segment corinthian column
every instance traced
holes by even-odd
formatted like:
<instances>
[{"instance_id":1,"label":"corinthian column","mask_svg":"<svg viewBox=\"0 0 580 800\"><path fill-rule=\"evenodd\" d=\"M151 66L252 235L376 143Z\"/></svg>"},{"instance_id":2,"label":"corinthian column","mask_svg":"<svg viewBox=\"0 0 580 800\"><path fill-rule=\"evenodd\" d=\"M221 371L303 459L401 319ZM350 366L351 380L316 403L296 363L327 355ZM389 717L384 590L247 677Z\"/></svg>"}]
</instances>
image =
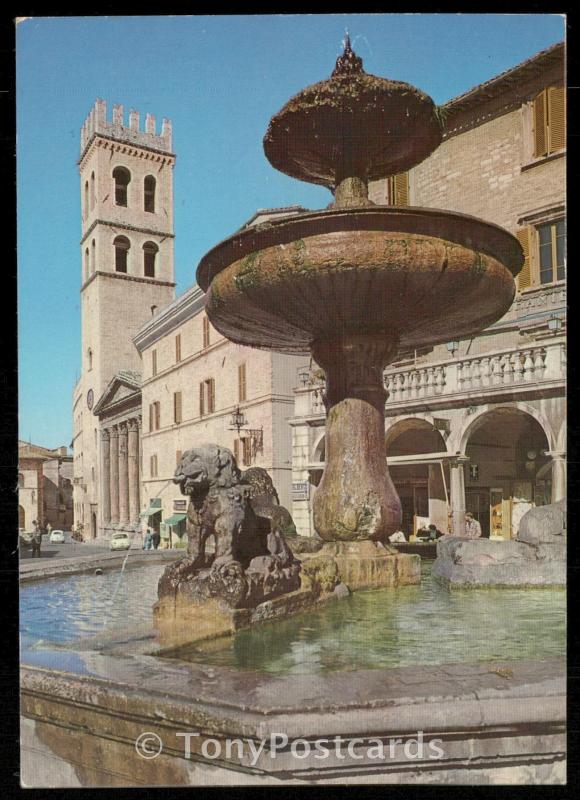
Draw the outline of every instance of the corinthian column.
<instances>
[{"instance_id":1,"label":"corinthian column","mask_svg":"<svg viewBox=\"0 0 580 800\"><path fill-rule=\"evenodd\" d=\"M131 522L137 522L139 515L139 453L138 438L139 434L138 427L138 423L136 419L130 419L128 425L128 474L129 496L129 518Z\"/></svg>"},{"instance_id":2,"label":"corinthian column","mask_svg":"<svg viewBox=\"0 0 580 800\"><path fill-rule=\"evenodd\" d=\"M119 469L118 446L118 429L116 425L110 428L110 521L113 523L119 523Z\"/></svg>"},{"instance_id":3,"label":"corinthian column","mask_svg":"<svg viewBox=\"0 0 580 800\"><path fill-rule=\"evenodd\" d=\"M101 517L103 526L107 525L110 521L111 517L110 478L110 437L109 430L105 429L101 431L102 472L102 512Z\"/></svg>"},{"instance_id":4,"label":"corinthian column","mask_svg":"<svg viewBox=\"0 0 580 800\"><path fill-rule=\"evenodd\" d=\"M128 433L126 423L121 423L119 427L119 518L121 523L129 523L129 503L128 480L128 459L127 444Z\"/></svg>"}]
</instances>

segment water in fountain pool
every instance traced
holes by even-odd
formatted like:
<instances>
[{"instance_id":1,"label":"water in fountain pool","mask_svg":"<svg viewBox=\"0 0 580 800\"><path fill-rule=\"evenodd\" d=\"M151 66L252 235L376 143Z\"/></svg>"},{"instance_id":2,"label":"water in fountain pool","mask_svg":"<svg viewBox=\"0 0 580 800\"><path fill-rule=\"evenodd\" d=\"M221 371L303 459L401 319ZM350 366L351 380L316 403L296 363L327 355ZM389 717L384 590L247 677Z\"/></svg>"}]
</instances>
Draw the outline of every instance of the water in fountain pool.
<instances>
[{"instance_id":1,"label":"water in fountain pool","mask_svg":"<svg viewBox=\"0 0 580 800\"><path fill-rule=\"evenodd\" d=\"M450 592L431 579L430 562L422 561L423 575L421 585L361 592L304 614L243 630L231 638L213 641L202 647L181 650L178 658L196 662L269 672L306 673L444 663L551 658L565 655L565 592L546 589L488 589ZM156 599L156 586L164 565L129 569L112 606L112 598L118 578L117 572L96 576L76 576L23 586L21 590L21 625L23 644L30 648L37 641L66 643L101 632L104 615L111 615L107 630L117 633L151 622L151 608Z\"/></svg>"}]
</instances>

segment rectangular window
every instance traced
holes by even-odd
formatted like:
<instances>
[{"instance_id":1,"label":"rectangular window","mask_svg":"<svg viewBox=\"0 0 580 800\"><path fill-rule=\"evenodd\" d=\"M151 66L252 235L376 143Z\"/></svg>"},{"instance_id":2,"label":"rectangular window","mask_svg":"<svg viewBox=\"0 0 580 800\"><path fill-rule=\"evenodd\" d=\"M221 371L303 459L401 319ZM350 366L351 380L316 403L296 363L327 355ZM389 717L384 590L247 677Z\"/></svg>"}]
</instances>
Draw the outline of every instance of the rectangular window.
<instances>
[{"instance_id":1,"label":"rectangular window","mask_svg":"<svg viewBox=\"0 0 580 800\"><path fill-rule=\"evenodd\" d=\"M565 268L566 224L564 219L538 226L537 230L538 236L539 258L539 281L541 285L565 279Z\"/></svg>"},{"instance_id":2,"label":"rectangular window","mask_svg":"<svg viewBox=\"0 0 580 800\"><path fill-rule=\"evenodd\" d=\"M205 315L203 318L203 349L209 347L210 343L210 325L209 320Z\"/></svg>"},{"instance_id":3,"label":"rectangular window","mask_svg":"<svg viewBox=\"0 0 580 800\"><path fill-rule=\"evenodd\" d=\"M241 403L247 399L246 374L246 365L247 364L243 363L238 366L238 398Z\"/></svg>"},{"instance_id":4,"label":"rectangular window","mask_svg":"<svg viewBox=\"0 0 580 800\"><path fill-rule=\"evenodd\" d=\"M154 404L155 427L155 430L159 430L161 426L160 425L160 401L156 401Z\"/></svg>"},{"instance_id":5,"label":"rectangular window","mask_svg":"<svg viewBox=\"0 0 580 800\"><path fill-rule=\"evenodd\" d=\"M252 443L250 437L242 437L242 438L234 440L234 456L239 467L240 466L250 466L252 462Z\"/></svg>"},{"instance_id":6,"label":"rectangular window","mask_svg":"<svg viewBox=\"0 0 580 800\"><path fill-rule=\"evenodd\" d=\"M182 421L182 394L180 391L174 393L174 423L179 425Z\"/></svg>"},{"instance_id":7,"label":"rectangular window","mask_svg":"<svg viewBox=\"0 0 580 800\"><path fill-rule=\"evenodd\" d=\"M176 453L176 465L178 465L181 460L182 456L182 452L181 450L177 450Z\"/></svg>"},{"instance_id":8,"label":"rectangular window","mask_svg":"<svg viewBox=\"0 0 580 800\"><path fill-rule=\"evenodd\" d=\"M181 336L179 333L175 338L175 358L177 364L181 361Z\"/></svg>"},{"instance_id":9,"label":"rectangular window","mask_svg":"<svg viewBox=\"0 0 580 800\"><path fill-rule=\"evenodd\" d=\"M215 382L213 378L210 378L200 383L200 394L199 398L200 412L200 416L201 416L215 412Z\"/></svg>"},{"instance_id":10,"label":"rectangular window","mask_svg":"<svg viewBox=\"0 0 580 800\"><path fill-rule=\"evenodd\" d=\"M157 455L155 454L150 456L150 476L153 477L157 477L158 473L158 464Z\"/></svg>"},{"instance_id":11,"label":"rectangular window","mask_svg":"<svg viewBox=\"0 0 580 800\"><path fill-rule=\"evenodd\" d=\"M157 374L157 351L153 349L152 354L152 376L158 375Z\"/></svg>"}]
</instances>

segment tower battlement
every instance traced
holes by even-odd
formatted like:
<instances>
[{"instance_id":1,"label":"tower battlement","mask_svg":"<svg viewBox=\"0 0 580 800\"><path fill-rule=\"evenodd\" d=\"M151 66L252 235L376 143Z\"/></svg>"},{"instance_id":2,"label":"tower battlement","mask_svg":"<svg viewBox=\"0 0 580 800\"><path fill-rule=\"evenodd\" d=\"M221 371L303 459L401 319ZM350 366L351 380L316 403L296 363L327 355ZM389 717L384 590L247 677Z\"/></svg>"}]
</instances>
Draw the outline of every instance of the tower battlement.
<instances>
[{"instance_id":1,"label":"tower battlement","mask_svg":"<svg viewBox=\"0 0 580 800\"><path fill-rule=\"evenodd\" d=\"M123 105L114 104L112 108L112 121L107 121L107 102L98 98L81 128L81 138L80 149L82 154L95 133L102 134L107 137L121 141L170 153L172 149L172 128L171 121L163 118L160 135L156 134L156 121L155 116L146 113L145 120L145 130L140 130L140 113L132 108L129 112L129 124L125 125Z\"/></svg>"}]
</instances>

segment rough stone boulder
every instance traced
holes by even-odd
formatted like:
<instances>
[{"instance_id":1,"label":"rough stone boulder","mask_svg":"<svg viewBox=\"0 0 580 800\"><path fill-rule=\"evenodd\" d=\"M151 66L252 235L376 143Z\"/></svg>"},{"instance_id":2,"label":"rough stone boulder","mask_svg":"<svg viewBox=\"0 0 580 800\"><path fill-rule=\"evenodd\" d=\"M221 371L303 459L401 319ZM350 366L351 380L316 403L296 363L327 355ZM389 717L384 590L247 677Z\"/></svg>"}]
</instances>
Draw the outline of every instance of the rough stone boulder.
<instances>
[{"instance_id":1,"label":"rough stone boulder","mask_svg":"<svg viewBox=\"0 0 580 800\"><path fill-rule=\"evenodd\" d=\"M563 586L566 582L566 510L564 501L553 505L534 508L527 512L521 520L518 537L514 540L496 541L448 536L441 538L437 544L437 558L433 566L433 576L451 586L463 588L490 586L522 587L531 586Z\"/></svg>"}]
</instances>

